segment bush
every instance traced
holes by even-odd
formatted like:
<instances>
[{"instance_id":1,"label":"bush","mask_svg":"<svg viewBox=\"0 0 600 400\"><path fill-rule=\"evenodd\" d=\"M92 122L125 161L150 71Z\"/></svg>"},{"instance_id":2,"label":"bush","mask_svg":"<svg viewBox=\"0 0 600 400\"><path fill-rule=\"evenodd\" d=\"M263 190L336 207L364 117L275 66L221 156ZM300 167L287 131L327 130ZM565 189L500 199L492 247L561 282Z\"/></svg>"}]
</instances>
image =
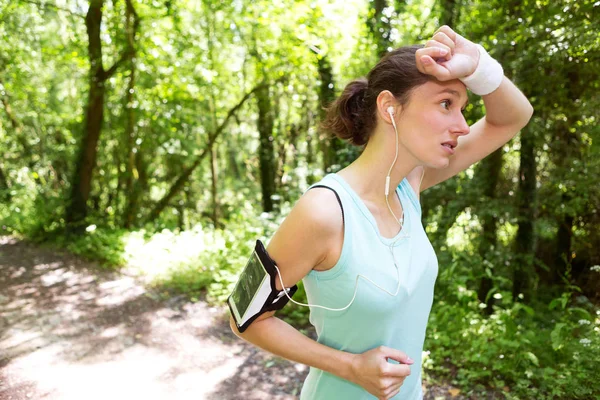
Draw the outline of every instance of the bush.
<instances>
[{"instance_id":1,"label":"bush","mask_svg":"<svg viewBox=\"0 0 600 400\"><path fill-rule=\"evenodd\" d=\"M109 229L107 228L99 229L94 225L89 225L84 235L74 235L68 234L60 235L51 241L58 244L75 254L79 255L87 259L100 262L101 266L105 269L113 270L118 269L126 263L124 255L124 243L129 232L123 229Z\"/></svg>"},{"instance_id":2,"label":"bush","mask_svg":"<svg viewBox=\"0 0 600 400\"><path fill-rule=\"evenodd\" d=\"M465 393L481 399L487 390L503 394L504 399L586 399L599 398L600 388L600 371L597 367L597 361L600 357L600 312L584 296L576 297L570 290L548 305L539 303L531 306L512 301L509 293L497 292L495 296L499 303L489 317L482 316L481 309L486 306L480 303L475 292L458 280L446 288L445 297L436 301L431 312L425 348L429 351L424 368L440 378L448 379Z\"/></svg>"}]
</instances>

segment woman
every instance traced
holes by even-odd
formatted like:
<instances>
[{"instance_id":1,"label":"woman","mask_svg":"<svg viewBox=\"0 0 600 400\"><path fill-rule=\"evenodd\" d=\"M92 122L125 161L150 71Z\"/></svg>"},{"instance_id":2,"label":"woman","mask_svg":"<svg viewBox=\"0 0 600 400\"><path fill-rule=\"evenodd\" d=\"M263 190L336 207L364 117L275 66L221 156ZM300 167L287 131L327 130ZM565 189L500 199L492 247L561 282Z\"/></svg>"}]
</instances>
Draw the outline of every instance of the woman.
<instances>
[{"instance_id":1,"label":"woman","mask_svg":"<svg viewBox=\"0 0 600 400\"><path fill-rule=\"evenodd\" d=\"M310 321L317 328L318 340L313 341L270 313L263 314L241 335L232 320L232 330L240 337L274 354L312 367L302 389L301 399L366 399L370 398L416 400L421 398L421 354L438 268L437 259L421 223L420 192L457 174L502 146L529 122L533 109L525 96L504 76L501 66L482 48L456 33L449 26L442 26L425 45L400 48L386 55L365 78L351 82L329 109L324 127L355 145L366 145L359 158L336 174L329 174L302 196L271 239L267 251L279 268L278 289L291 286L303 278L311 308ZM487 115L469 127L462 114L467 101L467 88L483 96ZM398 188L390 194L388 187Z\"/></svg>"}]
</instances>

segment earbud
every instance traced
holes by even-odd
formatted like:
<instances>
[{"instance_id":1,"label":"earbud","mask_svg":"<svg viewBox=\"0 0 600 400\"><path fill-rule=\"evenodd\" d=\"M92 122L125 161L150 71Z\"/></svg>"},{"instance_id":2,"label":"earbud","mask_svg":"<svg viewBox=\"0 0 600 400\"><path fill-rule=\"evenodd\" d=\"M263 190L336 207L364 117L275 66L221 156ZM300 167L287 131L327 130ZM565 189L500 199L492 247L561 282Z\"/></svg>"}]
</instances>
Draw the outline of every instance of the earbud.
<instances>
[{"instance_id":1,"label":"earbud","mask_svg":"<svg viewBox=\"0 0 600 400\"><path fill-rule=\"evenodd\" d=\"M391 106L387 108L388 115L389 113L391 117L393 117L395 112L393 107Z\"/></svg>"}]
</instances>

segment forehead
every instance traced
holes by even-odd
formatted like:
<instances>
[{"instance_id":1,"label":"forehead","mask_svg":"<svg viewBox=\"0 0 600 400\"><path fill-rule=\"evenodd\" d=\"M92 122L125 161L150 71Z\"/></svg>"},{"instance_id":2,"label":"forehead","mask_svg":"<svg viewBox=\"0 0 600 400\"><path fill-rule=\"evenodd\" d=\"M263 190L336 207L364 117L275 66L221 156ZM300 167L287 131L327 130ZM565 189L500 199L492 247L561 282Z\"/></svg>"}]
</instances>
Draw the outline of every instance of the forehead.
<instances>
[{"instance_id":1,"label":"forehead","mask_svg":"<svg viewBox=\"0 0 600 400\"><path fill-rule=\"evenodd\" d=\"M429 81L415 89L414 93L424 98L429 98L440 95L452 95L456 96L464 102L468 99L466 87L460 80L456 79L451 81L441 82L436 80L434 81Z\"/></svg>"}]
</instances>

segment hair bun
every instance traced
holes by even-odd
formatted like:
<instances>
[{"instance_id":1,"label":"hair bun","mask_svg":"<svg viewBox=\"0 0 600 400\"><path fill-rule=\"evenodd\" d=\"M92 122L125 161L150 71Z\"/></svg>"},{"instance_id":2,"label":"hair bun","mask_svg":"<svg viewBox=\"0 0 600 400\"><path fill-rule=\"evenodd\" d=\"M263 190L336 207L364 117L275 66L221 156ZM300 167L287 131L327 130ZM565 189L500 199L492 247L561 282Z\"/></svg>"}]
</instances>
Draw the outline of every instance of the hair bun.
<instances>
[{"instance_id":1,"label":"hair bun","mask_svg":"<svg viewBox=\"0 0 600 400\"><path fill-rule=\"evenodd\" d=\"M366 78L359 78L347 84L340 96L327 108L327 116L325 120L322 124L323 128L341 139L347 140L354 145L363 145L367 143L368 139L368 132L366 131L364 122L367 105L365 100L368 92L368 82Z\"/></svg>"},{"instance_id":2,"label":"hair bun","mask_svg":"<svg viewBox=\"0 0 600 400\"><path fill-rule=\"evenodd\" d=\"M401 106L407 105L413 89L429 81L436 80L433 76L422 73L416 68L416 51L424 45L402 46L386 54L369 73L366 78L361 78L348 83L340 95L327 109L327 116L320 126L338 137L346 140L355 145L365 145L368 141L378 122L376 101L379 94L385 90L389 90Z\"/></svg>"}]
</instances>

